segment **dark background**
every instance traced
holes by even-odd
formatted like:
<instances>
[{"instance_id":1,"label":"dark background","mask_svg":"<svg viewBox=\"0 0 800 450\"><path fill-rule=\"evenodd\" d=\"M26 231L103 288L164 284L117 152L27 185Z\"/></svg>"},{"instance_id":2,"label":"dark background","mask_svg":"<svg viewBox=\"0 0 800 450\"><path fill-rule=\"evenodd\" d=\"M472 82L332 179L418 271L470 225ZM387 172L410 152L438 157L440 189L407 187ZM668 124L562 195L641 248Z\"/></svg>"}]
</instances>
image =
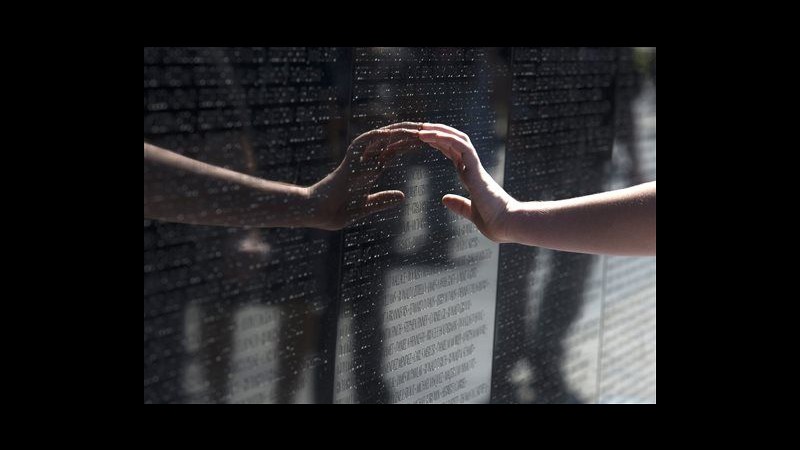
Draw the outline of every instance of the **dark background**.
<instances>
[{"instance_id":1,"label":"dark background","mask_svg":"<svg viewBox=\"0 0 800 450\"><path fill-rule=\"evenodd\" d=\"M501 169L505 189L518 200L548 200L587 194L655 179L655 49L602 48L144 48L144 141L214 164L274 180L310 186L337 166L349 141L365 130L403 120L447 123L469 134L487 168ZM422 232L411 253L397 251L401 210L384 211L339 232L298 229L241 230L144 221L144 403L305 403L334 401L335 371L352 373L352 402L392 402L381 369L382 321L375 300L383 297L385 273L395 267L451 268L455 263L444 256L458 223L437 203L444 193L464 193L449 163L435 151L425 150L406 157L382 178L381 188L404 188L409 170L423 170L431 193ZM477 355L492 364L490 401L500 403L655 402L655 258L598 257L505 244L499 250L492 354ZM366 261L347 259L355 251L377 256ZM353 317L345 334L339 326L344 313ZM349 366L336 361L342 352L353 353Z\"/></svg>"}]
</instances>

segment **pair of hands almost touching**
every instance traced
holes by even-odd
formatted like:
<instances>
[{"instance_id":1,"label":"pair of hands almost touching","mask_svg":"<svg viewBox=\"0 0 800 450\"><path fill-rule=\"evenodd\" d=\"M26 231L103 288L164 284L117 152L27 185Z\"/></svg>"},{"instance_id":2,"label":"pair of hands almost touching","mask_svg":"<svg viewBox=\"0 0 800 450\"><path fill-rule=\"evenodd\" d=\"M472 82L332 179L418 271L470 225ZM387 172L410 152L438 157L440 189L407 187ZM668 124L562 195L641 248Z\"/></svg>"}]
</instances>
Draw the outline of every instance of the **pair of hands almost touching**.
<instances>
[{"instance_id":1,"label":"pair of hands almost touching","mask_svg":"<svg viewBox=\"0 0 800 450\"><path fill-rule=\"evenodd\" d=\"M425 143L437 149L451 161L460 180L469 194L469 198L448 194L441 199L445 207L473 222L487 238L500 243L511 242L576 252L633 255L655 255L655 181L624 189L570 199L540 202L520 202L510 196L484 168L468 135L454 128L441 124L402 122L364 133L351 143L342 162L336 169L314 185L306 187L266 180L197 161L145 143L145 218L196 224L253 227L305 227L329 230L338 230L369 214L401 204L405 196L401 191L393 190L370 193L382 173L394 158Z\"/></svg>"}]
</instances>

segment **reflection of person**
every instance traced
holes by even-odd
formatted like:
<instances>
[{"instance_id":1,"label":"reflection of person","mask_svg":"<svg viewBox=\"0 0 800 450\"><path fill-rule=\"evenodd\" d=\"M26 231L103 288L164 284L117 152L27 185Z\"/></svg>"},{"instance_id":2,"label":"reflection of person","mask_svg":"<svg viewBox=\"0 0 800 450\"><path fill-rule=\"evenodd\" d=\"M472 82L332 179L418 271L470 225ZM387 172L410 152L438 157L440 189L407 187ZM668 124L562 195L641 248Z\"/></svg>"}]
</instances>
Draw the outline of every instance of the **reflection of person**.
<instances>
[{"instance_id":1,"label":"reflection of person","mask_svg":"<svg viewBox=\"0 0 800 450\"><path fill-rule=\"evenodd\" d=\"M445 125L424 123L418 138L439 150L452 161L462 182L470 194L470 199L454 195L445 195L442 200L447 208L472 221L484 235L496 242L512 242L566 251L585 253L627 255L656 255L656 184L652 182L613 191L562 200L521 202L514 199L494 181L482 166L476 151L466 134Z\"/></svg>"},{"instance_id":2,"label":"reflection of person","mask_svg":"<svg viewBox=\"0 0 800 450\"><path fill-rule=\"evenodd\" d=\"M368 214L396 205L404 199L403 192L394 190L370 194L369 190L393 157L410 148L413 143L418 141L418 130L398 129L373 130L355 138L341 164L331 173L313 186L305 187L266 180L201 162L146 143L144 145L144 218L203 225L240 226L257 228L274 227L304 227L328 230L337 230Z\"/></svg>"},{"instance_id":3,"label":"reflection of person","mask_svg":"<svg viewBox=\"0 0 800 450\"><path fill-rule=\"evenodd\" d=\"M229 229L221 238L208 241L212 251L222 250L222 258L203 267L222 275L208 291L218 291L223 295L208 295L206 300L196 302L201 312L207 316L200 326L201 346L197 357L204 369L208 385L204 396L195 400L217 403L229 402L233 335L237 305L268 297L261 292L269 282L268 271L253 269L266 266L271 256L264 232L255 228L278 227L301 227L336 230L363 216L392 206L402 201L404 197L401 191L386 191L369 194L382 170L394 156L410 148L409 142L419 143L416 130L375 130L355 138L342 162L336 169L313 186L303 187L263 179L252 175L253 171L239 165L233 170L206 163L145 143L144 192L144 218L192 224L252 228ZM299 386L305 357L311 352L318 333L315 324L318 319L309 305L302 302L280 304L278 347L287 349L279 353L278 376L275 402L291 403ZM245 159L254 159L250 154Z\"/></svg>"}]
</instances>

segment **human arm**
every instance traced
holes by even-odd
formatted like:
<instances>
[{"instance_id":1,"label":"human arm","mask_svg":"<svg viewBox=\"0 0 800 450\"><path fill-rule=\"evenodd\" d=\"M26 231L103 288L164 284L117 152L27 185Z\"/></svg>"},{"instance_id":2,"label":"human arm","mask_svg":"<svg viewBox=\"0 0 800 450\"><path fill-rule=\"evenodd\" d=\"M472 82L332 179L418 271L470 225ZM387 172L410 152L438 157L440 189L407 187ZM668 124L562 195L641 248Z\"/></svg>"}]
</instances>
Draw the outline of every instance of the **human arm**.
<instances>
[{"instance_id":1,"label":"human arm","mask_svg":"<svg viewBox=\"0 0 800 450\"><path fill-rule=\"evenodd\" d=\"M442 198L445 207L472 221L482 233L495 242L511 242L572 252L623 255L656 255L656 195L655 182L646 183L629 188L562 200L520 202L509 195L483 167L474 147L466 134L446 125L425 123L420 125L420 139L439 150L452 161L460 180L469 193L470 198L449 194Z\"/></svg>"},{"instance_id":2,"label":"human arm","mask_svg":"<svg viewBox=\"0 0 800 450\"><path fill-rule=\"evenodd\" d=\"M418 142L417 130L398 129L372 130L354 139L341 163L336 169L314 185L306 187L263 179L195 160L156 146L145 143L144 188L144 218L193 224L259 228L268 227L304 227L337 230L364 216L395 205L403 200L404 196L400 191L369 192L386 166L393 157L408 149L413 142Z\"/></svg>"}]
</instances>

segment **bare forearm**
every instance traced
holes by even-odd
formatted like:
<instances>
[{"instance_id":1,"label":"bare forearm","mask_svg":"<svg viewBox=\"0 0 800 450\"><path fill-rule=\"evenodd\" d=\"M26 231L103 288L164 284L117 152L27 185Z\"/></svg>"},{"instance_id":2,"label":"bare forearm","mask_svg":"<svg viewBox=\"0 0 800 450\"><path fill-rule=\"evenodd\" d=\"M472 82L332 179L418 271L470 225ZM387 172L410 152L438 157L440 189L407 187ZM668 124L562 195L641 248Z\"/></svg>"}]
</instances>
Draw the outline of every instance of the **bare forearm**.
<instances>
[{"instance_id":1,"label":"bare forearm","mask_svg":"<svg viewBox=\"0 0 800 450\"><path fill-rule=\"evenodd\" d=\"M656 190L655 181L623 189L569 199L553 201L516 203L509 211L506 227L506 231L511 241L560 250L584 253L627 255L656 255Z\"/></svg>"},{"instance_id":2,"label":"bare forearm","mask_svg":"<svg viewBox=\"0 0 800 450\"><path fill-rule=\"evenodd\" d=\"M261 227L283 227L310 226L313 218L313 209L310 204L307 188L262 179L204 163L145 143L144 188L144 217L184 223L206 225Z\"/></svg>"}]
</instances>

